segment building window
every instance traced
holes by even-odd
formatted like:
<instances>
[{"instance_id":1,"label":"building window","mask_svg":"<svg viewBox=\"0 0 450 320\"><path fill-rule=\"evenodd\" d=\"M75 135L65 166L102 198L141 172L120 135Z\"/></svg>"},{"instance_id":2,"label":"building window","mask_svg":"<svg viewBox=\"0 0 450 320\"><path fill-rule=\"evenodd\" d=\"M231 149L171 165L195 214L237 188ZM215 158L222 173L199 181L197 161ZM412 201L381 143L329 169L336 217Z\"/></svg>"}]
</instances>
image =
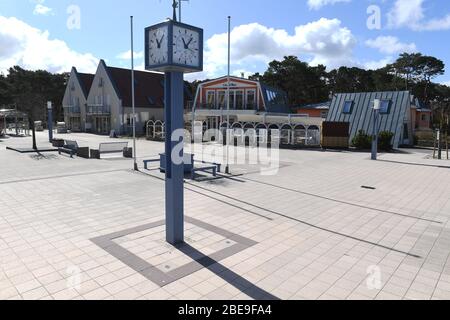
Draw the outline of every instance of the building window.
<instances>
[{"instance_id":1,"label":"building window","mask_svg":"<svg viewBox=\"0 0 450 320\"><path fill-rule=\"evenodd\" d=\"M321 111L321 118L326 119L328 115L328 111Z\"/></svg>"},{"instance_id":2,"label":"building window","mask_svg":"<svg viewBox=\"0 0 450 320\"><path fill-rule=\"evenodd\" d=\"M256 94L254 90L249 90L248 92L247 90L246 105L246 109L249 110L254 110L256 105Z\"/></svg>"},{"instance_id":3,"label":"building window","mask_svg":"<svg viewBox=\"0 0 450 320\"><path fill-rule=\"evenodd\" d=\"M230 109L236 109L235 100L236 100L235 95L235 91L231 91L230 89Z\"/></svg>"},{"instance_id":4,"label":"building window","mask_svg":"<svg viewBox=\"0 0 450 320\"><path fill-rule=\"evenodd\" d=\"M352 101L346 101L344 104L343 113L346 114L351 114L353 110L353 106L354 102Z\"/></svg>"},{"instance_id":5,"label":"building window","mask_svg":"<svg viewBox=\"0 0 450 320\"><path fill-rule=\"evenodd\" d=\"M219 91L218 94L218 107L221 108L226 108L225 102L225 98L226 92L224 91Z\"/></svg>"},{"instance_id":6,"label":"building window","mask_svg":"<svg viewBox=\"0 0 450 320\"><path fill-rule=\"evenodd\" d=\"M382 100L380 104L380 113L383 114L389 114L390 110L391 100Z\"/></svg>"},{"instance_id":7,"label":"building window","mask_svg":"<svg viewBox=\"0 0 450 320\"><path fill-rule=\"evenodd\" d=\"M426 114L422 114L421 116L421 120L425 122L426 121L428 121L428 118Z\"/></svg>"},{"instance_id":8,"label":"building window","mask_svg":"<svg viewBox=\"0 0 450 320\"><path fill-rule=\"evenodd\" d=\"M210 108L215 108L215 91L207 91L207 107Z\"/></svg>"},{"instance_id":9,"label":"building window","mask_svg":"<svg viewBox=\"0 0 450 320\"><path fill-rule=\"evenodd\" d=\"M244 92L239 90L235 92L236 108L237 109L241 110L244 109Z\"/></svg>"}]
</instances>

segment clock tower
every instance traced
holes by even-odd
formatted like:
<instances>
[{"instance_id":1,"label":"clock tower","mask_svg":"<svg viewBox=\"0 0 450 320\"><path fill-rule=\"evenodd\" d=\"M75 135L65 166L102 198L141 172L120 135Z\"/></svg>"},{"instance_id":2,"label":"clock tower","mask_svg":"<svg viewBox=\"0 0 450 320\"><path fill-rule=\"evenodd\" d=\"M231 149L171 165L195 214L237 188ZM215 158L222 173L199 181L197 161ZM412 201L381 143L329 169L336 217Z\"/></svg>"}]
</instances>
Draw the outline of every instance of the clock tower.
<instances>
[{"instance_id":1,"label":"clock tower","mask_svg":"<svg viewBox=\"0 0 450 320\"><path fill-rule=\"evenodd\" d=\"M165 115L165 178L166 182L165 193L166 239L168 243L175 245L184 242L184 157L183 153L184 133L184 73L198 72L203 70L203 30L199 28L182 23L176 21L175 9L178 4L176 0L173 1L174 15L173 19L145 28L145 64L146 70L165 72L165 99L164 103Z\"/></svg>"}]
</instances>

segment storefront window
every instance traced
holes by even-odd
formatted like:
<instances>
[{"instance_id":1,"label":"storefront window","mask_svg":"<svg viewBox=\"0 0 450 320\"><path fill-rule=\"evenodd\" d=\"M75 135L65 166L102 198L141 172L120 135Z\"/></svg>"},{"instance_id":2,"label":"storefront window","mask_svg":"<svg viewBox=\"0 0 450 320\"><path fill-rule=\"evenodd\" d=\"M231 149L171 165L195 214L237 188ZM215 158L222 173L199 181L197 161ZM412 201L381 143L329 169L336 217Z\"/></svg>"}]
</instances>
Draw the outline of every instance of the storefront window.
<instances>
[{"instance_id":1,"label":"storefront window","mask_svg":"<svg viewBox=\"0 0 450 320\"><path fill-rule=\"evenodd\" d=\"M236 105L236 109L240 110L244 109L244 98L243 91L236 91L235 94Z\"/></svg>"},{"instance_id":2,"label":"storefront window","mask_svg":"<svg viewBox=\"0 0 450 320\"><path fill-rule=\"evenodd\" d=\"M210 108L215 108L215 92L213 91L208 91L207 94L207 107Z\"/></svg>"},{"instance_id":3,"label":"storefront window","mask_svg":"<svg viewBox=\"0 0 450 320\"><path fill-rule=\"evenodd\" d=\"M247 97L246 108L247 110L251 110L255 109L256 103L256 95L254 90L250 90L252 91L247 91Z\"/></svg>"},{"instance_id":4,"label":"storefront window","mask_svg":"<svg viewBox=\"0 0 450 320\"><path fill-rule=\"evenodd\" d=\"M226 103L225 98L226 92L224 91L219 91L218 94L218 107L221 108L225 109L226 107Z\"/></svg>"}]
</instances>

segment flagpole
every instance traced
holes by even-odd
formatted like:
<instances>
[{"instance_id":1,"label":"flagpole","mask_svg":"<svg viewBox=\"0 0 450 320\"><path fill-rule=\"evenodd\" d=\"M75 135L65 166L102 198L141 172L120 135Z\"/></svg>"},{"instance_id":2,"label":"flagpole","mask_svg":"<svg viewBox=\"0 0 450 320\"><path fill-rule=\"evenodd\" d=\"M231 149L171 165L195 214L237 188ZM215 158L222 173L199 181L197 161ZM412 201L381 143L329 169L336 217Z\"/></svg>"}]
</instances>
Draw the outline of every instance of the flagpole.
<instances>
[{"instance_id":1,"label":"flagpole","mask_svg":"<svg viewBox=\"0 0 450 320\"><path fill-rule=\"evenodd\" d=\"M133 130L133 151L134 171L138 171L136 152L136 123L135 102L135 91L134 70L134 55L133 26L133 16L130 17L131 29L131 74L132 96L132 108L133 118L132 122Z\"/></svg>"},{"instance_id":2,"label":"flagpole","mask_svg":"<svg viewBox=\"0 0 450 320\"><path fill-rule=\"evenodd\" d=\"M228 16L228 63L227 84L227 129L226 138L227 142L226 161L226 171L225 169L226 174L230 174L229 159L229 147L230 143L229 139L231 135L229 135L230 125L230 77L231 47L231 16Z\"/></svg>"}]
</instances>

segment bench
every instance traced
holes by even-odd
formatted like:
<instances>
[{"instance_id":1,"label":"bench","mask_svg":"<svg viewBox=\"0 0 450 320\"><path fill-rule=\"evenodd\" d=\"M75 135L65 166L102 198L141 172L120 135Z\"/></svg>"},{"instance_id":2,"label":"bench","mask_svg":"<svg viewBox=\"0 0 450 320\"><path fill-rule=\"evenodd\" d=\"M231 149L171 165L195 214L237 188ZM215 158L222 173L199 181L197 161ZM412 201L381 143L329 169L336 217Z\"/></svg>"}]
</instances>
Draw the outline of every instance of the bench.
<instances>
[{"instance_id":1,"label":"bench","mask_svg":"<svg viewBox=\"0 0 450 320\"><path fill-rule=\"evenodd\" d=\"M216 166L216 172L221 172L221 167L222 165L218 163L203 161L196 161L196 162L204 164L208 164L214 166Z\"/></svg>"},{"instance_id":2,"label":"bench","mask_svg":"<svg viewBox=\"0 0 450 320\"><path fill-rule=\"evenodd\" d=\"M187 173L191 173L192 169L193 169L194 159L194 155L192 154L185 153L183 154L184 166L184 172ZM164 153L158 155L161 157L158 159L145 160L143 161L145 170L148 170L148 164L154 162L160 162L160 166L159 168L161 172L165 171L166 158Z\"/></svg>"},{"instance_id":3,"label":"bench","mask_svg":"<svg viewBox=\"0 0 450 320\"><path fill-rule=\"evenodd\" d=\"M183 158L184 156L184 172L186 173L190 173L193 167L194 161L194 155L192 154L184 153ZM165 154L163 154L165 153L159 154L159 159L143 160L144 165L144 169L148 170L148 164L150 163L157 162L161 163L159 168L163 173L165 170Z\"/></svg>"},{"instance_id":4,"label":"bench","mask_svg":"<svg viewBox=\"0 0 450 320\"><path fill-rule=\"evenodd\" d=\"M198 172L210 172L210 170L212 174L215 178L217 175L217 166L215 165L211 166L209 166L193 168L191 171L191 180L196 180L195 177L195 173Z\"/></svg>"},{"instance_id":5,"label":"bench","mask_svg":"<svg viewBox=\"0 0 450 320\"><path fill-rule=\"evenodd\" d=\"M102 154L122 153L123 155L124 149L128 149L128 142L111 142L109 143L100 143L99 145L99 149L91 149L91 153L90 154L92 159L100 159Z\"/></svg>"},{"instance_id":6,"label":"bench","mask_svg":"<svg viewBox=\"0 0 450 320\"><path fill-rule=\"evenodd\" d=\"M89 147L79 147L77 141L65 140L64 144L63 146L58 148L58 153L61 154L61 153L65 153L69 154L71 158L73 158L73 154L83 158L89 158Z\"/></svg>"},{"instance_id":7,"label":"bench","mask_svg":"<svg viewBox=\"0 0 450 320\"><path fill-rule=\"evenodd\" d=\"M211 162L201 161L195 161L193 154L184 153L184 173L191 174L191 179L195 181L195 172L211 172L214 177L216 177L218 172L220 172L221 168L221 164ZM160 158L158 159L143 160L144 168L146 170L148 170L148 164L156 162L160 162L160 166L159 168L161 172L165 172L165 154L160 154ZM199 167L196 168L193 164L197 162L198 163L207 164L207 166Z\"/></svg>"}]
</instances>

